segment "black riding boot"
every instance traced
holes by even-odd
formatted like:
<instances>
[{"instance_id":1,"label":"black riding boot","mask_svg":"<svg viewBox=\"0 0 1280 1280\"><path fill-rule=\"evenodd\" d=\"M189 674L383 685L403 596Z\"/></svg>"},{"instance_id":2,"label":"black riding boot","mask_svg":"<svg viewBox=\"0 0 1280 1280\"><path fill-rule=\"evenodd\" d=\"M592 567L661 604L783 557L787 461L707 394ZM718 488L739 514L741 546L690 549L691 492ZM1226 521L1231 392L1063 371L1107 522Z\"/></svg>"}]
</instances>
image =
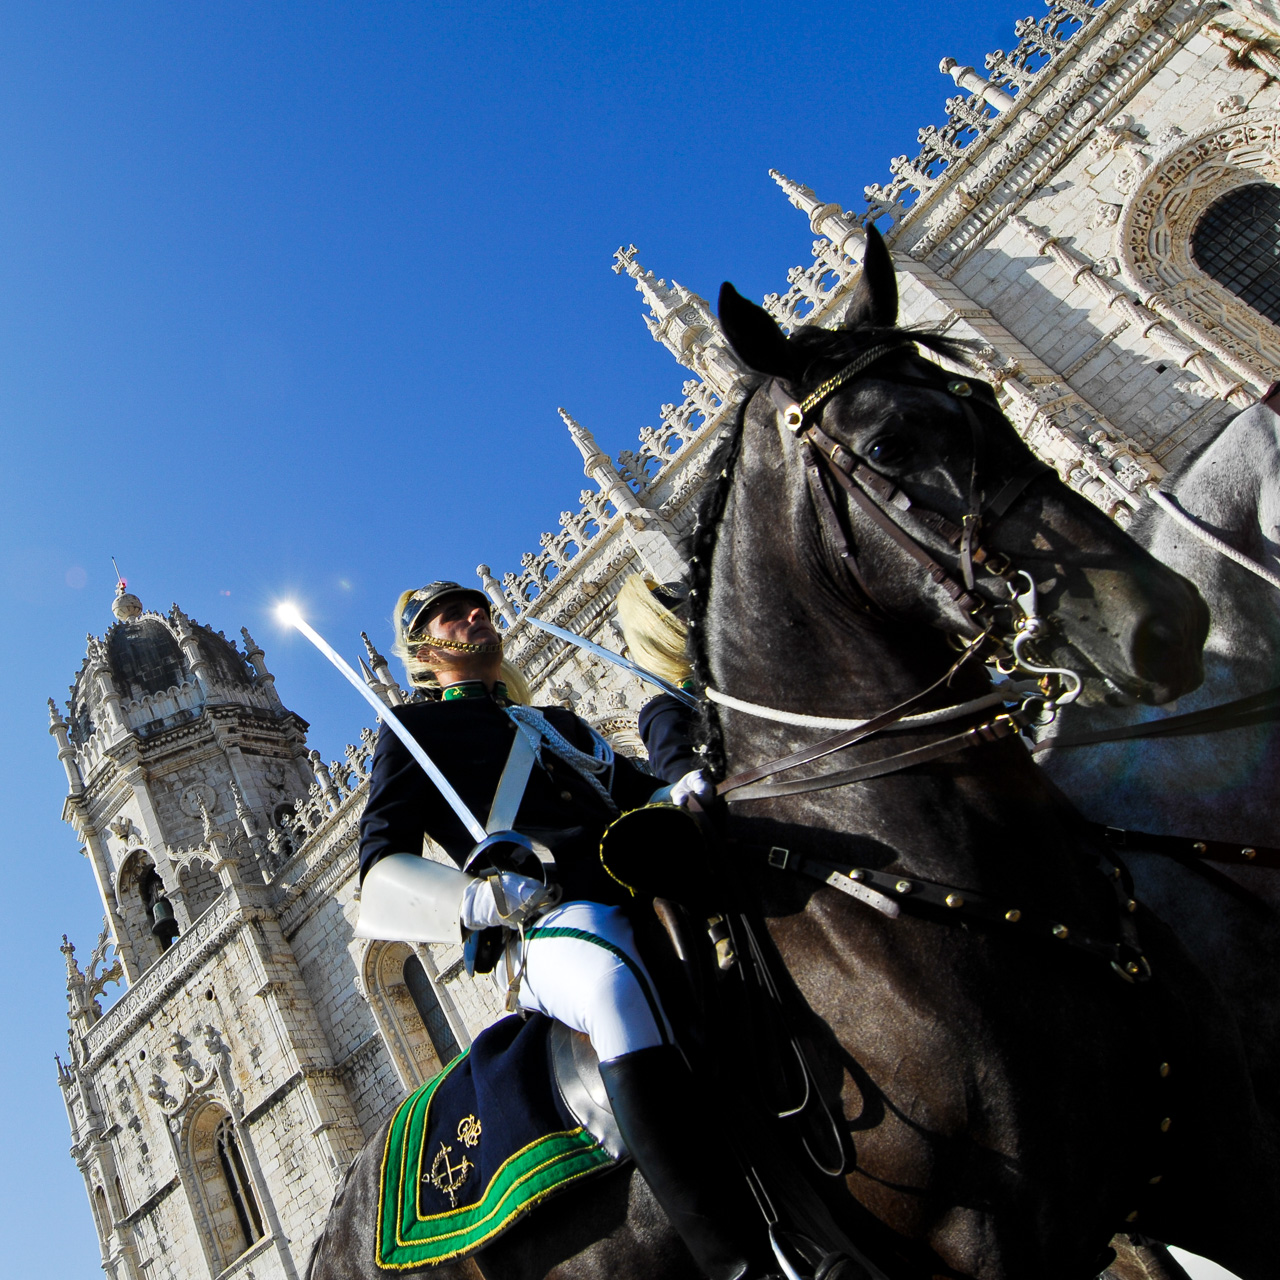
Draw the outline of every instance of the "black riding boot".
<instances>
[{"instance_id":1,"label":"black riding boot","mask_svg":"<svg viewBox=\"0 0 1280 1280\"><path fill-rule=\"evenodd\" d=\"M767 1245L764 1223L736 1163L722 1143L704 1142L710 1116L681 1053L673 1046L657 1046L602 1062L599 1069L621 1134L637 1166L681 1238L709 1280L746 1280L764 1275ZM699 1155L710 1156L712 1168L700 1164Z\"/></svg>"}]
</instances>

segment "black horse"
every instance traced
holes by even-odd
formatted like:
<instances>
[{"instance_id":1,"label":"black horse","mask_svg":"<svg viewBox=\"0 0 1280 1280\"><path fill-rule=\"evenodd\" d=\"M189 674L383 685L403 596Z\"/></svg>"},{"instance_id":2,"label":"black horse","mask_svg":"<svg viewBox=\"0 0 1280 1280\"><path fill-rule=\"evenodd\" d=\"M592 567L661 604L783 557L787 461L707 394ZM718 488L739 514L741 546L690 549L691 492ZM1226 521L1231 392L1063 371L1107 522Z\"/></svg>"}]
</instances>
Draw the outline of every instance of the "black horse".
<instances>
[{"instance_id":1,"label":"black horse","mask_svg":"<svg viewBox=\"0 0 1280 1280\"><path fill-rule=\"evenodd\" d=\"M1167 933L1139 907L1134 917L1143 949L1137 977L1074 943L1124 936L1116 894L1082 823L987 707L951 723L899 725L894 733L775 776L781 783L854 767L922 747L912 767L824 789L730 801L727 825L737 847L736 869L789 978L792 1027L807 1048L817 1096L838 1130L811 1176L838 1223L893 1279L1087 1280L1115 1231L1137 1228L1219 1260L1249 1280L1273 1273L1265 1226L1277 1208L1276 1139L1253 1102L1236 1029ZM716 692L792 712L867 720L937 684L957 661L949 640L997 623L1017 569L1034 578L1051 633L1037 643L1044 665L1090 664L1147 701L1164 701L1196 686L1207 615L1194 590L1033 461L986 388L958 386L910 343L957 355L941 337L896 330L896 287L888 253L874 231L845 329L783 335L765 313L727 289L720 304L725 331L740 358L764 377L747 400L705 502L696 547L695 647L701 681ZM616 1173L564 1195L473 1257L429 1270L446 1278L695 1280L692 1264L637 1174ZM308 1280L372 1277L378 1172L384 1135L375 1136L353 1164L314 1254ZM712 766L725 778L815 744L828 730L794 727L723 708L706 725ZM794 404L878 348L891 348L799 417L872 484L860 500L840 487L787 426ZM795 870L784 850L857 874L903 904L896 920ZM991 687L975 660L908 709L913 713L978 699ZM949 894L914 911L911 896L933 881ZM1013 568L995 577L1000 554Z\"/></svg>"}]
</instances>

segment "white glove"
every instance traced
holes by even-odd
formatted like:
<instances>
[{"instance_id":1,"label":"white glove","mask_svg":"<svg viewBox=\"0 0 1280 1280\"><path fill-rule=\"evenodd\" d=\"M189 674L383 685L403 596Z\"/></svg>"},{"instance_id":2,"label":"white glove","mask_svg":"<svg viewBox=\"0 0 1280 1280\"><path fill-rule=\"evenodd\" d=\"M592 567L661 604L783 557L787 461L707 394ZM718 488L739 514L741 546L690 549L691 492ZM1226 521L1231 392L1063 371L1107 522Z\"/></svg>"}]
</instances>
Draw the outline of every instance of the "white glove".
<instances>
[{"instance_id":1,"label":"white glove","mask_svg":"<svg viewBox=\"0 0 1280 1280\"><path fill-rule=\"evenodd\" d=\"M693 795L701 804L708 805L716 799L715 787L705 776L701 769L696 769L684 775L671 787L670 802L675 805L687 807L688 798Z\"/></svg>"},{"instance_id":2,"label":"white glove","mask_svg":"<svg viewBox=\"0 0 1280 1280\"><path fill-rule=\"evenodd\" d=\"M525 923L556 904L562 894L559 886L546 886L534 878L508 871L473 881L464 890L460 911L461 924L467 929L476 930L501 925L512 927ZM494 880L499 882L505 912L500 910L494 891Z\"/></svg>"}]
</instances>

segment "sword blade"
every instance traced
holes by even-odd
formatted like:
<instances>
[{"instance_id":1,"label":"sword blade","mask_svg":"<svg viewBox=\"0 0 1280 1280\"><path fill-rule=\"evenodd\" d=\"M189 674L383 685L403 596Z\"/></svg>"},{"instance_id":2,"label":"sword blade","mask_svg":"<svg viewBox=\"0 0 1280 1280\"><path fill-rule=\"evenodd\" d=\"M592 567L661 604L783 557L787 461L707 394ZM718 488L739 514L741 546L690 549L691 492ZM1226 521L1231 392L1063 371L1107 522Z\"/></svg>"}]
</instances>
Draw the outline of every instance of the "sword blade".
<instances>
[{"instance_id":1,"label":"sword blade","mask_svg":"<svg viewBox=\"0 0 1280 1280\"><path fill-rule=\"evenodd\" d=\"M676 698L691 708L697 709L700 703L698 698L628 659L580 635L558 626L527 615L523 620L533 627L558 638L625 670Z\"/></svg>"},{"instance_id":2,"label":"sword blade","mask_svg":"<svg viewBox=\"0 0 1280 1280\"><path fill-rule=\"evenodd\" d=\"M420 765L476 841L483 841L488 834L432 759L390 708L384 704L342 657L303 619L296 607L282 606L276 613L281 621L296 628L318 649L373 708L378 716L401 741L415 761Z\"/></svg>"}]
</instances>

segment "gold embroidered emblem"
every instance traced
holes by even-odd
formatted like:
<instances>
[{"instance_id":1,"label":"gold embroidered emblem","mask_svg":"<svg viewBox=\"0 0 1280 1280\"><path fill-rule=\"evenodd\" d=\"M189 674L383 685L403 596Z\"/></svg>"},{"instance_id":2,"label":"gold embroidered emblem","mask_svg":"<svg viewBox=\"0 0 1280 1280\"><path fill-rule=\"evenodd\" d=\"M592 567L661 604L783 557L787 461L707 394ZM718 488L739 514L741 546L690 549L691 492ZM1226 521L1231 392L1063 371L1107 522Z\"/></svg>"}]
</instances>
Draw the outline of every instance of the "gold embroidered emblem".
<instances>
[{"instance_id":1,"label":"gold embroidered emblem","mask_svg":"<svg viewBox=\"0 0 1280 1280\"><path fill-rule=\"evenodd\" d=\"M432 1163L427 1180L441 1192L448 1195L451 1207L456 1207L456 1194L468 1179L473 1164L464 1155L456 1165L449 1160L453 1147L441 1142L441 1146Z\"/></svg>"},{"instance_id":2,"label":"gold embroidered emblem","mask_svg":"<svg viewBox=\"0 0 1280 1280\"><path fill-rule=\"evenodd\" d=\"M457 1135L467 1148L471 1149L477 1146L482 1133L482 1124L474 1115L468 1115L459 1122Z\"/></svg>"}]
</instances>

